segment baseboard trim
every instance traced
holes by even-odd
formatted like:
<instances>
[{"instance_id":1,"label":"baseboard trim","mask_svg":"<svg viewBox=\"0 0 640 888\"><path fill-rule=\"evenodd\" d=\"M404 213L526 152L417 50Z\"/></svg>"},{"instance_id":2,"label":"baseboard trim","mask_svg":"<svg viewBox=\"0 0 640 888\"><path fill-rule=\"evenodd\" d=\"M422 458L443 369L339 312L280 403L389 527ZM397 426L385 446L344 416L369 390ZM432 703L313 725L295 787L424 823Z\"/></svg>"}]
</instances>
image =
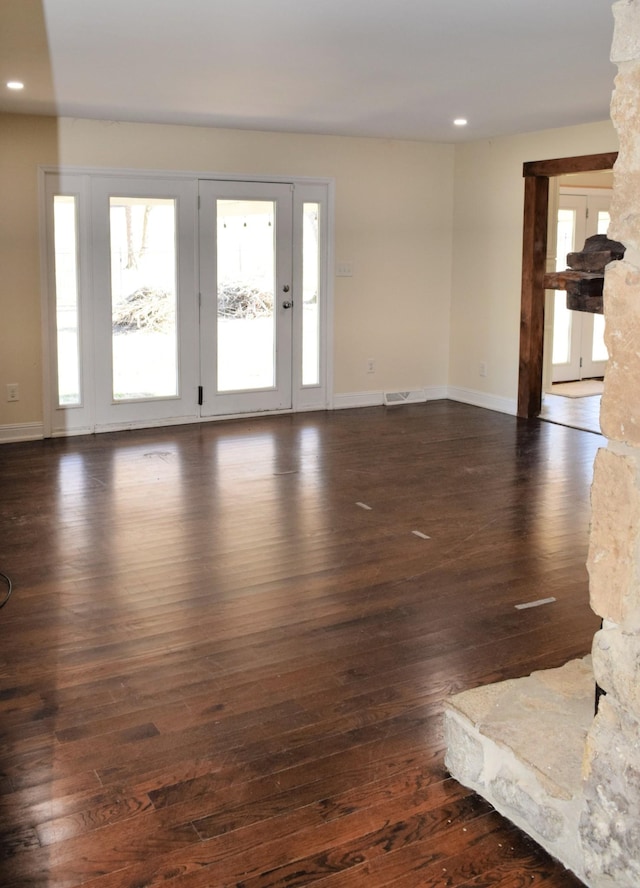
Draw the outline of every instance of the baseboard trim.
<instances>
[{"instance_id":1,"label":"baseboard trim","mask_svg":"<svg viewBox=\"0 0 640 888\"><path fill-rule=\"evenodd\" d=\"M426 396L426 401L437 400L444 400L448 398L448 387L443 385L444 386L429 386L424 389Z\"/></svg>"},{"instance_id":2,"label":"baseboard trim","mask_svg":"<svg viewBox=\"0 0 640 888\"><path fill-rule=\"evenodd\" d=\"M517 415L517 402L518 401L489 394L475 390L452 386L448 386L446 397L451 400L494 411L512 415Z\"/></svg>"},{"instance_id":3,"label":"baseboard trim","mask_svg":"<svg viewBox=\"0 0 640 888\"><path fill-rule=\"evenodd\" d=\"M336 394L333 400L333 409L349 409L384 405L388 393L381 392L356 392ZM448 398L448 390L446 386L429 386L411 391L412 398L404 403L424 403L431 400L440 400Z\"/></svg>"},{"instance_id":4,"label":"baseboard trim","mask_svg":"<svg viewBox=\"0 0 640 888\"><path fill-rule=\"evenodd\" d=\"M32 423L0 425L0 444L5 443L33 441L36 440L42 440L44 436L44 428L42 423L38 422Z\"/></svg>"},{"instance_id":5,"label":"baseboard trim","mask_svg":"<svg viewBox=\"0 0 640 888\"><path fill-rule=\"evenodd\" d=\"M517 401L455 386L429 386L420 390L420 399L414 397L409 403L421 403L430 401L447 399L511 415L517 415ZM40 422L0 425L0 444L40 440L44 439L44 425ZM193 417L186 417L167 421L115 424L111 426L104 426L98 429L56 430L52 433L53 437L90 434L94 431L105 432L170 425L197 423L201 419ZM375 392L355 392L338 394L333 397L332 409L336 410L380 406L384 406L386 394L382 391ZM208 417L209 420L217 419L248 418L247 413L234 417ZM308 411L328 408L306 407Z\"/></svg>"},{"instance_id":6,"label":"baseboard trim","mask_svg":"<svg viewBox=\"0 0 640 888\"><path fill-rule=\"evenodd\" d=\"M333 409L338 410L366 407L381 406L384 401L384 392L358 392L335 394L333 400Z\"/></svg>"}]
</instances>

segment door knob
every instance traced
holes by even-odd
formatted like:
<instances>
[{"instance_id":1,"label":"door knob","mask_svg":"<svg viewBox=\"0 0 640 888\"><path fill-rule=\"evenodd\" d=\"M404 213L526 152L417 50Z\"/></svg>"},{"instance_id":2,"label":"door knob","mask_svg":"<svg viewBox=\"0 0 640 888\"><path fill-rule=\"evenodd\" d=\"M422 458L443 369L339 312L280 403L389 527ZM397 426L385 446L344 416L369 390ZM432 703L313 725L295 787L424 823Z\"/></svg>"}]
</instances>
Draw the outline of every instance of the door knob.
<instances>
[{"instance_id":1,"label":"door knob","mask_svg":"<svg viewBox=\"0 0 640 888\"><path fill-rule=\"evenodd\" d=\"M285 301L282 303L282 307L285 309L289 309L293 306L293 302L291 301Z\"/></svg>"}]
</instances>

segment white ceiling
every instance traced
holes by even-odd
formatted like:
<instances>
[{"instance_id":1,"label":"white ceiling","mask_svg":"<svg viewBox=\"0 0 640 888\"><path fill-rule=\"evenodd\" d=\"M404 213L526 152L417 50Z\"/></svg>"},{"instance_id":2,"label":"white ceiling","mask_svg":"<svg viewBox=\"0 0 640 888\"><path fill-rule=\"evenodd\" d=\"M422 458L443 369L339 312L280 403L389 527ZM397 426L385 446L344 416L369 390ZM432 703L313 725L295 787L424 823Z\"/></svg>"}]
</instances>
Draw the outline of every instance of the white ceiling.
<instances>
[{"instance_id":1,"label":"white ceiling","mask_svg":"<svg viewBox=\"0 0 640 888\"><path fill-rule=\"evenodd\" d=\"M0 0L0 111L133 121L162 122L268 130L399 138L449 142L485 138L607 119L615 69L609 60L614 22L610 0ZM22 79L27 87L18 94L3 86L8 79ZM451 123L459 115L470 120L464 131Z\"/></svg>"}]
</instances>

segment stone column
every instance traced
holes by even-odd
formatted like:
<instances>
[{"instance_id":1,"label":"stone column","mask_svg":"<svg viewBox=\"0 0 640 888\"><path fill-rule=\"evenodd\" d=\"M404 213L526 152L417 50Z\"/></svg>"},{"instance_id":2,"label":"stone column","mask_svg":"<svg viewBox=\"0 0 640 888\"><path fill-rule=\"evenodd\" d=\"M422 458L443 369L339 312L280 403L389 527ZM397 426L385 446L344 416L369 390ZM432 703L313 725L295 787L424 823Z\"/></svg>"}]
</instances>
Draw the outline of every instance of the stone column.
<instances>
[{"instance_id":1,"label":"stone column","mask_svg":"<svg viewBox=\"0 0 640 888\"><path fill-rule=\"evenodd\" d=\"M609 353L601 412L601 428L609 443L597 454L592 491L592 525L588 560L591 606L603 620L603 628L594 638L593 663L596 680L606 693L587 737L583 767L584 783L584 805L580 823L580 835L589 885L636 888L640 885L640 0L621 0L613 5L615 28L611 60L619 66L610 112L619 137L619 156L614 169L614 190L609 237L626 245L625 259L607 265L604 288L605 339Z\"/></svg>"}]
</instances>

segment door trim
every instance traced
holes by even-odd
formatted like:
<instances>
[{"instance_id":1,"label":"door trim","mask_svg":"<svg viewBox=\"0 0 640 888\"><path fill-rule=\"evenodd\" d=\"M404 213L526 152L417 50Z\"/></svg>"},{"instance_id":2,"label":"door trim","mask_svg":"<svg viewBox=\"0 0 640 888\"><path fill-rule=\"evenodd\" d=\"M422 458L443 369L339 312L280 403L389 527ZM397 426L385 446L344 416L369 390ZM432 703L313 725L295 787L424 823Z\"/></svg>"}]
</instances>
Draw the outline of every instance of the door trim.
<instances>
[{"instance_id":1,"label":"door trim","mask_svg":"<svg viewBox=\"0 0 640 888\"><path fill-rule=\"evenodd\" d=\"M532 418L539 415L542 402L544 318L544 279L547 249L549 191L549 178L556 176L578 172L588 172L612 169L618 156L617 152L606 153L523 163L523 175L525 180L524 203L519 373L517 415L524 418Z\"/></svg>"},{"instance_id":2,"label":"door trim","mask_svg":"<svg viewBox=\"0 0 640 888\"><path fill-rule=\"evenodd\" d=\"M43 436L85 434L129 428L211 421L222 417L202 417L196 404L193 413L187 417L170 417L156 421L134 420L104 428L97 425L92 409L87 409L87 421L56 431L53 415L55 402L52 392L53 374L52 325L54 321L51 311L52 287L51 269L52 263L51 243L49 238L47 182L56 177L65 184L65 189L76 193L67 182L82 182L77 194L83 213L88 212L90 184L93 177L151 179L215 180L229 182L292 184L304 200L321 202L322 208L322 226L325 248L321 257L324 297L322 312L323 339L320 344L321 376L319 386L294 387L291 412L333 409L334 295L335 180L327 177L223 173L211 171L161 170L77 166L71 165L38 165L41 269L42 363L43 397ZM88 264L84 257L90 258L87 229L82 227L82 255L80 273L83 277L83 291L90 291L90 281L86 279ZM194 254L194 269L197 258Z\"/></svg>"}]
</instances>

